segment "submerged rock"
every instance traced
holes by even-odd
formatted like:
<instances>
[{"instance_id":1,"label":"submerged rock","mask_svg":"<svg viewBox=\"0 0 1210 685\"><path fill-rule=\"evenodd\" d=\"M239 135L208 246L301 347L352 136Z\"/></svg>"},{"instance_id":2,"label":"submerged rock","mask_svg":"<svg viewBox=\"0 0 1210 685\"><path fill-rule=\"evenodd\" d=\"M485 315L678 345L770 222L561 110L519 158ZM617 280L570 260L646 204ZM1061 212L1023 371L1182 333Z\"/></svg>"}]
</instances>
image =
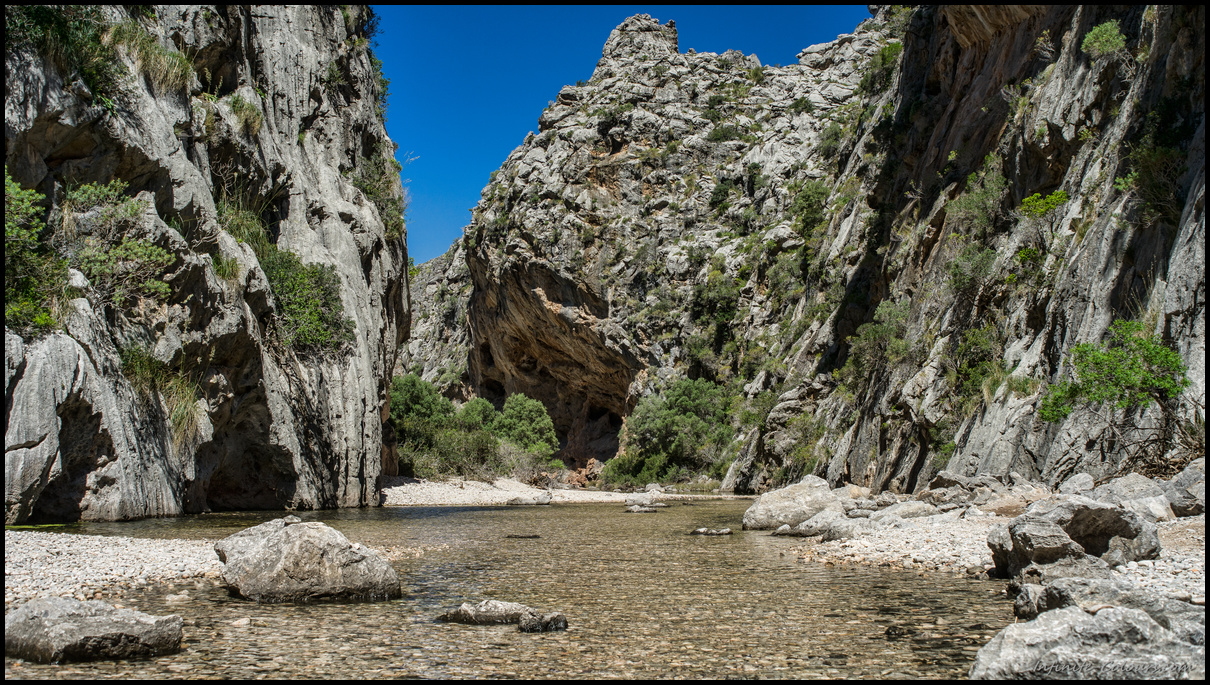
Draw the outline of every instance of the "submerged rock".
<instances>
[{"instance_id":1,"label":"submerged rock","mask_svg":"<svg viewBox=\"0 0 1210 685\"><path fill-rule=\"evenodd\" d=\"M724 536L733 534L730 528L713 529L704 527L691 531L690 535L717 536Z\"/></svg>"},{"instance_id":2,"label":"submerged rock","mask_svg":"<svg viewBox=\"0 0 1210 685\"><path fill-rule=\"evenodd\" d=\"M437 621L474 625L518 624L520 632L547 632L567 629L567 621L565 615L560 612L545 613L523 604L496 600L485 600L476 604L464 603L454 610L440 615Z\"/></svg>"},{"instance_id":3,"label":"submerged rock","mask_svg":"<svg viewBox=\"0 0 1210 685\"><path fill-rule=\"evenodd\" d=\"M519 632L553 632L567 629L568 625L565 615L559 611L540 615L531 611L522 615L518 624Z\"/></svg>"},{"instance_id":4,"label":"submerged rock","mask_svg":"<svg viewBox=\"0 0 1210 685\"><path fill-rule=\"evenodd\" d=\"M80 601L70 598L43 598L31 600L5 616L5 656L44 663L78 661L145 658L179 652L182 639L182 619L178 615L156 616L129 609L120 609L101 601Z\"/></svg>"},{"instance_id":5,"label":"submerged rock","mask_svg":"<svg viewBox=\"0 0 1210 685\"><path fill-rule=\"evenodd\" d=\"M397 574L388 562L372 550L350 541L338 531L318 522L304 523L295 516L270 521L234 534L215 544L215 551L225 564L222 577L229 588L244 598L266 603L326 600L373 601L399 598L402 594Z\"/></svg>"}]
</instances>

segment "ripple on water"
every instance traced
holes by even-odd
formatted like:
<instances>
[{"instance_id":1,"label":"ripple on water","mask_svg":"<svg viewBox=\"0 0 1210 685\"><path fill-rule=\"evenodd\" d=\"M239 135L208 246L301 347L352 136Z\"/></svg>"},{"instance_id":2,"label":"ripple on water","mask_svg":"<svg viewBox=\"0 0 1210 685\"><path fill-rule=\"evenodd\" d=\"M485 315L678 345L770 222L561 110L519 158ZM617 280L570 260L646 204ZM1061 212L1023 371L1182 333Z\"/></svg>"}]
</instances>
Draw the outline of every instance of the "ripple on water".
<instances>
[{"instance_id":1,"label":"ripple on water","mask_svg":"<svg viewBox=\"0 0 1210 685\"><path fill-rule=\"evenodd\" d=\"M738 528L747 501L721 501L669 507L653 515L629 515L619 505L565 505L546 507L389 508L302 513L304 520L323 520L356 541L381 547L426 547L422 557L395 559L406 594L403 600L375 604L258 605L234 598L208 580L151 588L127 595L121 603L151 613L180 613L185 620L186 644L182 653L153 660L46 666L5 659L5 678L222 677L226 678L513 677L529 678L808 677L965 677L977 649L1013 618L995 582L856 567L834 568L798 563L788 550L801 541ZM490 597L566 613L570 625L566 633L524 634L512 626L467 626L437 623L432 618L457 604ZM83 524L69 532L151 537L216 538L281 514L266 512L109 524ZM690 529L730 526L737 533L723 537L689 536ZM191 600L169 603L165 597L188 587Z\"/></svg>"}]
</instances>

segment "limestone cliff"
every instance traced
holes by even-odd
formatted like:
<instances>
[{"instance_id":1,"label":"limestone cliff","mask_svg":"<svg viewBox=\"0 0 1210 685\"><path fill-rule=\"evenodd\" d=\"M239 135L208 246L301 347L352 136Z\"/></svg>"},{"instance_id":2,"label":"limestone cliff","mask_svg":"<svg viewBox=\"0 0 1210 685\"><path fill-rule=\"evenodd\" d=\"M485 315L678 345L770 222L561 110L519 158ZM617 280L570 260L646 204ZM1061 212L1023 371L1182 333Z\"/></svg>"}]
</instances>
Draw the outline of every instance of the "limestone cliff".
<instances>
[{"instance_id":1,"label":"limestone cliff","mask_svg":"<svg viewBox=\"0 0 1210 685\"><path fill-rule=\"evenodd\" d=\"M1055 482L1078 470L1102 476L1118 468L1123 454L1103 422L1085 415L1052 425L1036 415L1045 384L1059 380L1075 344L1102 341L1112 319L1137 318L1180 352L1192 380L1177 409L1187 419L1204 406L1204 11L1198 8L1004 7L883 8L849 35L803 50L796 65L767 66L744 54L679 53L675 26L641 14L613 31L590 80L563 89L486 187L462 242L473 290L466 301L466 365L474 392L493 399L518 391L543 399L555 422L568 464L613 455L624 420L640 398L678 377L699 376L777 397L764 420L745 430L725 486L751 492L808 440L816 474L882 489L911 492L944 464L961 473L1020 474ZM1093 55L1082 44L1091 29L1117 20L1126 46L1113 54ZM1023 211L1023 199L1062 191L1070 198L1041 219ZM874 322L887 333L880 343L857 346Z\"/></svg>"},{"instance_id":2,"label":"limestone cliff","mask_svg":"<svg viewBox=\"0 0 1210 685\"><path fill-rule=\"evenodd\" d=\"M378 101L384 85L367 48L368 10L362 7L116 6L101 8L101 19L144 41L129 40L116 52L128 75L93 93L74 65L26 46L6 51L6 166L17 183L46 195L51 224L59 221L66 188L121 179L144 209L127 223L127 233L168 251L173 259L161 278L170 288L166 300L113 306L76 272L77 298L67 304L60 332L21 335L5 326L6 521L136 518L223 509L304 508L378 505L378 476L395 466L383 457L383 415L389 375L409 328L410 312L402 216L390 209L403 190L385 157L393 154ZM260 254L292 253L302 265L319 265L333 273L350 334L338 349L306 350L283 343L281 301L248 234L238 234L218 206L233 202L269 230ZM145 349L169 373L197 390L187 432L172 427L163 396L133 388L122 363L131 349ZM187 63L184 82L176 86L150 73L151 58Z\"/></svg>"}]
</instances>

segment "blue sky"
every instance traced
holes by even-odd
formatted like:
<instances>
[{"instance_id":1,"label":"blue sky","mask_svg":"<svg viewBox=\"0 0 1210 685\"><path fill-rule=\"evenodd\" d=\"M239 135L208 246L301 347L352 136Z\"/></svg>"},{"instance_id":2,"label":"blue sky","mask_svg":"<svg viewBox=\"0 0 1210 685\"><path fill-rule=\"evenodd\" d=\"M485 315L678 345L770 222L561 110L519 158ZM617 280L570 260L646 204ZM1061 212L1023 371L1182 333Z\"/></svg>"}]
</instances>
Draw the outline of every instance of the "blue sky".
<instances>
[{"instance_id":1,"label":"blue sky","mask_svg":"<svg viewBox=\"0 0 1210 685\"><path fill-rule=\"evenodd\" d=\"M374 6L381 20L375 50L391 83L387 130L399 147L399 161L413 160L402 171L412 200L408 215L408 251L418 265L443 253L459 237L490 175L537 125L538 116L563 86L590 78L609 33L627 17L644 12L662 21L676 20L680 51L721 52L734 48L758 56L765 65L796 63L796 54L809 45L832 40L870 16L865 5L851 6L606 6L542 7Z\"/></svg>"}]
</instances>

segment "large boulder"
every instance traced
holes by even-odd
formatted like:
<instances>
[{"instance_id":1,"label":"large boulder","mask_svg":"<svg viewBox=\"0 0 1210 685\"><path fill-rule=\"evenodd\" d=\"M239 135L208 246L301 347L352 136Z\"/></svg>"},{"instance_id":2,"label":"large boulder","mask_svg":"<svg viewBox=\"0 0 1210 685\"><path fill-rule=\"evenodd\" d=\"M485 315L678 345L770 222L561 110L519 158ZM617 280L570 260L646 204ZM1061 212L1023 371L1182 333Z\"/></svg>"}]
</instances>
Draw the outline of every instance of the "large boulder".
<instances>
[{"instance_id":1,"label":"large boulder","mask_svg":"<svg viewBox=\"0 0 1210 685\"><path fill-rule=\"evenodd\" d=\"M988 541L997 572L1002 577L1013 577L1032 564L1051 564L1063 559L1079 559L1085 556L1085 549L1077 543L1056 523L1038 518L1022 516L1012 520L1007 526L997 526L990 531Z\"/></svg>"},{"instance_id":2,"label":"large boulder","mask_svg":"<svg viewBox=\"0 0 1210 685\"><path fill-rule=\"evenodd\" d=\"M1166 499L1170 502L1173 513L1178 517L1195 516L1205 512L1205 457L1192 461L1185 469L1168 483L1164 492Z\"/></svg>"},{"instance_id":3,"label":"large boulder","mask_svg":"<svg viewBox=\"0 0 1210 685\"><path fill-rule=\"evenodd\" d=\"M1160 549L1157 527L1129 509L1076 495L1061 495L1031 504L1022 516L1015 518L1006 526L998 526L989 533L988 542L998 574L1002 577L1021 577L1027 568L1033 568L1032 575L1045 579L1085 574L1105 577L1105 570L1100 562L1115 566L1131 561L1158 557ZM1047 568L1062 560L1064 565ZM1085 559L1086 554L1094 559Z\"/></svg>"},{"instance_id":4,"label":"large boulder","mask_svg":"<svg viewBox=\"0 0 1210 685\"><path fill-rule=\"evenodd\" d=\"M1093 490L1095 486L1095 482L1092 476L1086 473L1077 473L1070 477L1061 484L1058 489L1060 494L1083 494Z\"/></svg>"},{"instance_id":5,"label":"large boulder","mask_svg":"<svg viewBox=\"0 0 1210 685\"><path fill-rule=\"evenodd\" d=\"M1152 559L1159 557L1160 545L1156 526L1134 512L1120 506L1109 504L1078 495L1062 495L1036 502L1026 510L1025 516L1037 517L1057 524L1089 554L1100 557L1114 566L1133 560Z\"/></svg>"},{"instance_id":6,"label":"large boulder","mask_svg":"<svg viewBox=\"0 0 1210 685\"><path fill-rule=\"evenodd\" d=\"M1143 610L1121 607L1102 608L1093 615L1074 605L1040 614L1034 621L1007 626L979 651L969 674L970 679L1173 679L1177 678L1202 679L1205 673L1205 646L1189 644L1155 621Z\"/></svg>"},{"instance_id":7,"label":"large boulder","mask_svg":"<svg viewBox=\"0 0 1210 685\"><path fill-rule=\"evenodd\" d=\"M1147 477L1137 473L1130 473L1124 476L1113 479L1093 489L1087 496L1100 501L1117 504L1127 500L1163 495L1163 489L1158 483Z\"/></svg>"},{"instance_id":8,"label":"large boulder","mask_svg":"<svg viewBox=\"0 0 1210 685\"><path fill-rule=\"evenodd\" d=\"M1205 607L1159 595L1120 580L1067 577L1051 581L1045 585L1028 585L1016 598L1013 611L1018 618L1030 620L1047 611L1074 606L1095 614L1099 607L1118 606L1141 610L1162 626L1173 632L1178 638L1195 645L1205 645Z\"/></svg>"},{"instance_id":9,"label":"large boulder","mask_svg":"<svg viewBox=\"0 0 1210 685\"><path fill-rule=\"evenodd\" d=\"M824 479L808 475L802 482L761 495L743 515L743 528L747 530L775 529L783 525L795 526L811 518L825 509L830 509L843 514L843 508L839 498L832 492Z\"/></svg>"},{"instance_id":10,"label":"large boulder","mask_svg":"<svg viewBox=\"0 0 1210 685\"><path fill-rule=\"evenodd\" d=\"M182 618L176 615L155 616L129 609L120 609L100 601L81 601L70 598L42 598L29 601L5 616L5 656L43 663L78 661L145 658L179 652L182 639Z\"/></svg>"},{"instance_id":11,"label":"large boulder","mask_svg":"<svg viewBox=\"0 0 1210 685\"><path fill-rule=\"evenodd\" d=\"M1124 476L1113 479L1087 493L1087 497L1111 504L1117 504L1138 514L1145 519L1152 522L1173 520L1175 517L1172 511L1163 486L1155 481L1140 474L1131 473Z\"/></svg>"},{"instance_id":12,"label":"large boulder","mask_svg":"<svg viewBox=\"0 0 1210 685\"><path fill-rule=\"evenodd\" d=\"M831 523L839 519L843 519L844 515L832 509L824 509L814 516L807 520L802 522L795 526L783 525L774 534L807 537L822 535L828 528Z\"/></svg>"},{"instance_id":13,"label":"large boulder","mask_svg":"<svg viewBox=\"0 0 1210 685\"><path fill-rule=\"evenodd\" d=\"M222 578L230 589L245 598L260 602L302 602L322 600L373 601L400 598L402 593L397 575L390 563L373 551L357 543L352 543L340 532L318 522L305 523L295 516L286 516L236 533L215 544L215 550L225 565Z\"/></svg>"},{"instance_id":14,"label":"large boulder","mask_svg":"<svg viewBox=\"0 0 1210 685\"><path fill-rule=\"evenodd\" d=\"M872 520L876 521L895 516L903 519L930 516L937 514L939 510L930 504L916 500L909 500L891 505L870 516Z\"/></svg>"}]
</instances>

